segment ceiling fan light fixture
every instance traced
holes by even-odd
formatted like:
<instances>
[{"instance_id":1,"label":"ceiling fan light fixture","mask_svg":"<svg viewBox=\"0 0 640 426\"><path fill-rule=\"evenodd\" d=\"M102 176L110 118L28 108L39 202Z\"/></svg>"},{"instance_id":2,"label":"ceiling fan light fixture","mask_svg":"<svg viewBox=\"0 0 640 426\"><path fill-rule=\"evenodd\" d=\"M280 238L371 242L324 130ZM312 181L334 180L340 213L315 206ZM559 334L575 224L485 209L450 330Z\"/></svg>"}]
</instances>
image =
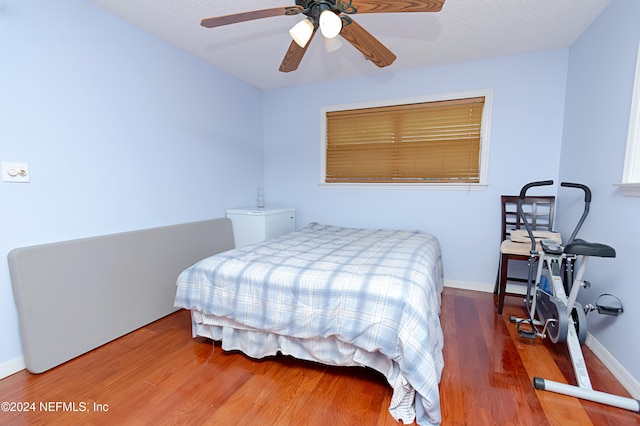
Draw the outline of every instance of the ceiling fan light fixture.
<instances>
[{"instance_id":1,"label":"ceiling fan light fixture","mask_svg":"<svg viewBox=\"0 0 640 426\"><path fill-rule=\"evenodd\" d=\"M340 38L336 37L332 38L324 38L325 46L325 52L330 53L337 50L342 47L343 44Z\"/></svg>"},{"instance_id":2,"label":"ceiling fan light fixture","mask_svg":"<svg viewBox=\"0 0 640 426\"><path fill-rule=\"evenodd\" d=\"M325 38L333 38L337 36L340 32L342 28L342 20L337 14L330 10L324 10L320 15L319 23L320 29L322 33Z\"/></svg>"},{"instance_id":3,"label":"ceiling fan light fixture","mask_svg":"<svg viewBox=\"0 0 640 426\"><path fill-rule=\"evenodd\" d=\"M293 40L303 49L309 41L313 33L314 29L314 25L312 21L308 18L301 21L291 28L289 32Z\"/></svg>"}]
</instances>

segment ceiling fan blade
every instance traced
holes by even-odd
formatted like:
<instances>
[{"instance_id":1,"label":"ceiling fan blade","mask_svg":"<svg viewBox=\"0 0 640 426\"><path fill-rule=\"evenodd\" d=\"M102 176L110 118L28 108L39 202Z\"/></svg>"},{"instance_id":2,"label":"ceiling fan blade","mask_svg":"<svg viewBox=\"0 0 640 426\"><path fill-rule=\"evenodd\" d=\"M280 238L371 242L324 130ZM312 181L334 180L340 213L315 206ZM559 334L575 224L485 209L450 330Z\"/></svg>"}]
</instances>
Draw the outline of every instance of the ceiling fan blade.
<instances>
[{"instance_id":1,"label":"ceiling fan blade","mask_svg":"<svg viewBox=\"0 0 640 426\"><path fill-rule=\"evenodd\" d=\"M390 65L395 61L396 57L391 51L372 35L352 19L351 23L343 26L340 35L344 38L366 57L379 67L384 67Z\"/></svg>"},{"instance_id":2,"label":"ceiling fan blade","mask_svg":"<svg viewBox=\"0 0 640 426\"><path fill-rule=\"evenodd\" d=\"M309 40L304 48L300 47L295 41L292 41L290 46L286 53L284 58L280 66L279 71L284 72L288 72L295 71L298 67L301 61L317 30L318 29L314 29Z\"/></svg>"},{"instance_id":3,"label":"ceiling fan blade","mask_svg":"<svg viewBox=\"0 0 640 426\"><path fill-rule=\"evenodd\" d=\"M357 9L357 13L383 13L406 12L438 12L441 10L445 0L353 0L352 5Z\"/></svg>"},{"instance_id":4,"label":"ceiling fan blade","mask_svg":"<svg viewBox=\"0 0 640 426\"><path fill-rule=\"evenodd\" d=\"M208 18L202 19L201 26L208 28L217 27L242 22L258 19L278 16L293 15L300 13L303 7L297 6L292 7L281 7L245 12L234 14Z\"/></svg>"}]
</instances>

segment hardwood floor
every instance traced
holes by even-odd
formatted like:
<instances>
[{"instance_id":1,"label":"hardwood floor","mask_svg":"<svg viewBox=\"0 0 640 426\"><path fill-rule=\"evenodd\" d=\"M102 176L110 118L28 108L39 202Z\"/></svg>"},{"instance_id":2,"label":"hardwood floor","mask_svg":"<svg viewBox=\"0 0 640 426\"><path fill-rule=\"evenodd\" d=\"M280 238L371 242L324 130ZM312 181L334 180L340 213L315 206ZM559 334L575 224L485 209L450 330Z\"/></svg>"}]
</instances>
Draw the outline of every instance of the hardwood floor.
<instances>
[{"instance_id":1,"label":"hardwood floor","mask_svg":"<svg viewBox=\"0 0 640 426\"><path fill-rule=\"evenodd\" d=\"M189 313L182 310L40 375L22 371L0 381L0 401L12 403L10 408L28 410L19 412L0 412L0 424L17 425L155 424L234 425L397 425L388 412L391 390L382 375L368 369L330 367L281 356L263 360L253 360L239 353L226 353L203 338L192 339ZM518 300L507 297L503 316L496 315L493 295L445 288L441 318L445 337L445 366L440 385L443 425L621 425L640 424L640 414L534 389L531 382L534 375L562 382L574 383L573 372L565 346L557 346L538 340L520 339L508 315L523 315ZM628 396L624 389L586 347L585 356L594 388L603 391Z\"/></svg>"}]
</instances>

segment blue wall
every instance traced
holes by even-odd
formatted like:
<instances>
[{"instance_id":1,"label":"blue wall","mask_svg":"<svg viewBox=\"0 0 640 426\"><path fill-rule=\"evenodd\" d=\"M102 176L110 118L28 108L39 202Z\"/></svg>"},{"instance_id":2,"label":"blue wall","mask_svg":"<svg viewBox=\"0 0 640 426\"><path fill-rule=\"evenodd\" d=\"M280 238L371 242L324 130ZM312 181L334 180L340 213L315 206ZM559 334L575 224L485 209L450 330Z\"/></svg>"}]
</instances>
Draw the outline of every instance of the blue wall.
<instances>
[{"instance_id":1,"label":"blue wall","mask_svg":"<svg viewBox=\"0 0 640 426\"><path fill-rule=\"evenodd\" d=\"M312 221L359 227L419 228L432 232L442 243L445 280L488 285L492 289L496 276L500 238L500 194L518 194L521 185L532 180L557 179L561 146L568 49L549 52L432 68L416 71L349 80L339 83L328 83L266 92L264 99L265 183L269 198L280 203L292 203L297 209L298 227ZM333 189L320 186L320 161L321 149L320 132L321 108L325 106L474 90L493 88L493 105L490 142L489 185L484 191L437 190Z\"/></svg>"},{"instance_id":2,"label":"blue wall","mask_svg":"<svg viewBox=\"0 0 640 426\"><path fill-rule=\"evenodd\" d=\"M600 293L613 293L621 299L625 308L624 314L616 318L595 315L589 316L589 330L597 339L636 379L640 381L640 366L637 361L640 353L640 335L638 328L640 317L636 296L640 296L640 279L638 275L638 241L640 237L640 198L623 196L613 184L621 182L623 170L631 103L640 35L640 1L614 0L609 6L572 47L570 53L564 134L560 167L560 179L567 181L575 181L587 184L594 191L590 215L580 236L589 241L608 243L617 249L617 259L593 259L589 266L587 279L592 283L591 289L584 291L580 301L592 304ZM558 191L558 206L560 214L557 226L569 233L580 214L582 196L567 189Z\"/></svg>"},{"instance_id":3,"label":"blue wall","mask_svg":"<svg viewBox=\"0 0 640 426\"><path fill-rule=\"evenodd\" d=\"M236 79L83 0L40 1L6 0L0 10L0 161L29 162L31 184L0 184L0 256L17 247L223 216L226 207L252 204L257 186L265 186L267 203L290 204L298 209L298 228L313 220L341 225L428 229L442 241L446 281L492 287L497 269L499 237L499 194L516 193L524 182L541 179L583 181L594 189L594 205L583 234L584 238L609 242L618 249L618 259L595 262L590 274L593 286L585 300L605 290L616 293L625 301L626 313L614 321L590 318L591 331L635 378L639 378L637 332L638 314L634 312L636 240L640 230L636 218L640 199L624 197L611 185L621 179L637 48L640 37L640 2L615 0L571 49L561 50L398 73L263 92ZM377 190L329 189L320 186L320 109L325 106L420 96L489 88L494 90L490 144L489 187L482 191ZM0 263L0 368L21 355L17 321L6 261ZM560 189L557 228L565 234L570 232L580 200ZM263 116L263 122L244 119Z\"/></svg>"},{"instance_id":4,"label":"blue wall","mask_svg":"<svg viewBox=\"0 0 640 426\"><path fill-rule=\"evenodd\" d=\"M638 331L640 313L633 305L638 294L637 269L640 199L622 196L612 184L621 182L635 67L640 37L640 2L614 0L583 36L569 49L371 77L266 92L264 98L265 186L270 198L278 202L294 204L298 211L298 226L314 221L350 226L416 228L430 230L442 243L445 280L454 285L492 286L496 275L500 227L499 195L517 192L525 182L553 178L557 185L536 192L559 195L556 229L568 238L581 212L581 196L566 189L558 190L558 181L577 181L589 185L594 191L592 212L581 233L585 239L611 243L618 251L618 259L593 259L585 279L593 280L593 288L582 293L581 302L592 304L600 293L611 292L623 299L625 314L615 319L591 314L588 329L636 380L640 379ZM320 186L320 109L325 106L463 91L483 88L494 89L493 119L491 125L489 185L485 191L371 190L328 189Z\"/></svg>"},{"instance_id":5,"label":"blue wall","mask_svg":"<svg viewBox=\"0 0 640 426\"><path fill-rule=\"evenodd\" d=\"M28 162L32 181L28 184L0 183L0 256L3 260L12 248L225 216L223 208L250 203L263 178L262 126L259 121L243 119L260 115L262 92L226 74L86 1L80 0L44 1L4 0L0 14L0 161ZM0 267L0 366L22 355L7 262L2 260Z\"/></svg>"}]
</instances>

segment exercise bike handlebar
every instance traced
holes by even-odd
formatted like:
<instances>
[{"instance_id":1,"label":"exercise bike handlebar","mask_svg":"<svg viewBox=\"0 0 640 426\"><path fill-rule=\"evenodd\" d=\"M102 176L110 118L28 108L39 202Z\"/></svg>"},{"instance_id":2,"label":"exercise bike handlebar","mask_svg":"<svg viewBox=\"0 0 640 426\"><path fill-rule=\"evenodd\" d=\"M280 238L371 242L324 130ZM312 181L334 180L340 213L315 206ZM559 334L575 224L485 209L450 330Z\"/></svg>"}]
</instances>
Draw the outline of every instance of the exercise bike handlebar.
<instances>
[{"instance_id":1,"label":"exercise bike handlebar","mask_svg":"<svg viewBox=\"0 0 640 426\"><path fill-rule=\"evenodd\" d=\"M585 195L585 203L590 203L591 201L591 193L590 188L585 185L576 183L565 182L561 182L561 186L581 189L584 191Z\"/></svg>"},{"instance_id":2,"label":"exercise bike handlebar","mask_svg":"<svg viewBox=\"0 0 640 426\"><path fill-rule=\"evenodd\" d=\"M522 209L522 202L524 201L526 193L532 187L553 185L553 180L541 181L531 182L523 186L519 194L518 211L531 240L531 254L536 253L536 245L534 236L530 225ZM591 200L591 193L590 188L583 184L567 182L562 182L560 186L581 189L585 194L584 202L585 202L584 210L575 228L566 244L567 245L574 241L588 214Z\"/></svg>"},{"instance_id":3,"label":"exercise bike handlebar","mask_svg":"<svg viewBox=\"0 0 640 426\"><path fill-rule=\"evenodd\" d=\"M554 181L552 180L544 180L546 181L541 181L531 182L523 186L520 192L519 199L524 200L526 193L530 188L538 186L544 186L553 185Z\"/></svg>"},{"instance_id":4,"label":"exercise bike handlebar","mask_svg":"<svg viewBox=\"0 0 640 426\"><path fill-rule=\"evenodd\" d=\"M534 258L538 253L536 249L537 244L530 225L523 210L523 205L526 193L532 187L553 185L554 181L552 180L541 181L531 182L523 186L520 192L517 207L518 216L522 221L526 229L531 242L530 257L530 265L531 265ZM527 282L526 305L529 306L532 286L534 285L534 270L530 267ZM533 315L530 313L531 324L533 325Z\"/></svg>"},{"instance_id":5,"label":"exercise bike handlebar","mask_svg":"<svg viewBox=\"0 0 640 426\"><path fill-rule=\"evenodd\" d=\"M576 188L583 190L585 194L584 203L584 210L575 228L566 244L567 245L573 242L577 235L585 220L588 215L590 206L591 198L591 192L590 188L583 184L566 182L562 182L561 186L565 187Z\"/></svg>"},{"instance_id":6,"label":"exercise bike handlebar","mask_svg":"<svg viewBox=\"0 0 640 426\"><path fill-rule=\"evenodd\" d=\"M519 217L521 218L524 225L528 233L529 237L531 241L531 255L533 256L536 251L536 244L534 236L531 228L522 209L522 205L528 190L533 187L553 185L554 181L552 180L541 181L531 182L524 185L521 190L519 196L519 200L517 208Z\"/></svg>"}]
</instances>

